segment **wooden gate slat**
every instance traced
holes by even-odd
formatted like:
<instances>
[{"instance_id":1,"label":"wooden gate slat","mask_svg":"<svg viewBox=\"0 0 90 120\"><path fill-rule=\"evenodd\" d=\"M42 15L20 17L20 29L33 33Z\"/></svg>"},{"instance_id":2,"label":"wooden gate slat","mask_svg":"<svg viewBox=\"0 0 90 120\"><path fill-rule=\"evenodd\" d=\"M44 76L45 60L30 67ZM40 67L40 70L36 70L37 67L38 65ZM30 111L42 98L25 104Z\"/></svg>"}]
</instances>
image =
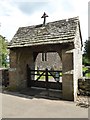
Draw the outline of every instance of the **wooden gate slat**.
<instances>
[{"instance_id":1,"label":"wooden gate slat","mask_svg":"<svg viewBox=\"0 0 90 120\"><path fill-rule=\"evenodd\" d=\"M43 77L44 72L41 74L40 75L36 80L37 82L41 77L42 75Z\"/></svg>"},{"instance_id":2,"label":"wooden gate slat","mask_svg":"<svg viewBox=\"0 0 90 120\"><path fill-rule=\"evenodd\" d=\"M48 87L49 85L49 89L51 89L62 90L62 83L59 83L59 84L56 82L49 82L48 85L49 83ZM45 81L37 81L33 80L32 83L32 87L35 87L46 88L46 86Z\"/></svg>"},{"instance_id":3,"label":"wooden gate slat","mask_svg":"<svg viewBox=\"0 0 90 120\"><path fill-rule=\"evenodd\" d=\"M49 81L49 76L51 76L55 79L56 78L58 78L56 76L51 73L55 72L53 73L58 72L62 72L58 70L59 71L54 70L56 71L48 70L49 69L43 70L31 70L29 66L27 64L27 87L37 87L46 88L48 90L49 89L53 89L62 90L62 83L61 83L58 81L53 81L55 82ZM39 77L35 80L30 79L35 77L32 77L32 75L36 75L35 72L44 72L40 74L39 75L38 73ZM45 81L38 81L41 77L41 76L45 76ZM49 74L50 72L50 75Z\"/></svg>"}]
</instances>

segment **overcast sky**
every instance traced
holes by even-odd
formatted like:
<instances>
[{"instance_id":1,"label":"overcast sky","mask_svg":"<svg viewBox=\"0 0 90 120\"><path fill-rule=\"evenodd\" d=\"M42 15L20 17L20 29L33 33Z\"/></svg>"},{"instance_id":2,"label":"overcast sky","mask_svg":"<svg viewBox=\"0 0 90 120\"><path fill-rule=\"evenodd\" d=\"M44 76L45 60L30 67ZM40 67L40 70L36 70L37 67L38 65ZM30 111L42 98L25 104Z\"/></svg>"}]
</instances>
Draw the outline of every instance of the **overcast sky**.
<instances>
[{"instance_id":1,"label":"overcast sky","mask_svg":"<svg viewBox=\"0 0 90 120\"><path fill-rule=\"evenodd\" d=\"M7 38L10 41L18 29L19 27L23 26L27 26L39 24L43 23L43 19L41 19L41 17L45 11L47 13L49 17L47 18L47 22L68 18L73 17L79 16L81 27L82 37L84 42L88 37L88 0L0 0L0 34Z\"/></svg>"}]
</instances>

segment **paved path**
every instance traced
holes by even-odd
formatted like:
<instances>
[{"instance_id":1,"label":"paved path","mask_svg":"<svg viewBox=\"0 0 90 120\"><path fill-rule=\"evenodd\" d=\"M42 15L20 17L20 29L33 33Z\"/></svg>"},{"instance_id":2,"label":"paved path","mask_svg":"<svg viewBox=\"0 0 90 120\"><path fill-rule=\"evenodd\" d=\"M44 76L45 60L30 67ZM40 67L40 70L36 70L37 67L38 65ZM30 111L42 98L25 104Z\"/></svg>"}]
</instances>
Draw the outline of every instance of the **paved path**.
<instances>
[{"instance_id":1,"label":"paved path","mask_svg":"<svg viewBox=\"0 0 90 120\"><path fill-rule=\"evenodd\" d=\"M0 93L0 97L2 94L2 117L9 118L88 118L88 109L84 108L80 108L79 106L75 106L77 105L73 102L58 100L51 100L40 98L34 98L30 97L28 98L16 96L15 95L5 94Z\"/></svg>"}]
</instances>

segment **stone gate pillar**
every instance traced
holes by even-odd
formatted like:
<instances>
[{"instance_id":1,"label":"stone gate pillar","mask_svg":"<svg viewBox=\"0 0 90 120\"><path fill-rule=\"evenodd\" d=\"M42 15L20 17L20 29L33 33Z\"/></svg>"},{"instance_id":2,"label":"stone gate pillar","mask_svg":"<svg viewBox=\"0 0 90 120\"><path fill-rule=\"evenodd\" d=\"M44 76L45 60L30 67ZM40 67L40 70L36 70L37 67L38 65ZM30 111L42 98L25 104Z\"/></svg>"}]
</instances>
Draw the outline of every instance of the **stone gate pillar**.
<instances>
[{"instance_id":1,"label":"stone gate pillar","mask_svg":"<svg viewBox=\"0 0 90 120\"><path fill-rule=\"evenodd\" d=\"M70 100L71 100L75 101L76 95L77 94L74 94L77 88L77 84L75 87L75 82L74 75L75 71L74 73L74 59L73 61L74 56L74 52L72 51L62 50L62 70L63 74L62 79L62 89L63 99Z\"/></svg>"},{"instance_id":2,"label":"stone gate pillar","mask_svg":"<svg viewBox=\"0 0 90 120\"><path fill-rule=\"evenodd\" d=\"M30 48L19 48L12 50L10 48L10 62L9 77L9 82L10 80L9 84L10 83L9 85L10 89L14 89L17 90L27 88L27 67L26 69L27 63L32 70L33 68L34 70L35 66L33 58L33 53L32 53Z\"/></svg>"},{"instance_id":3,"label":"stone gate pillar","mask_svg":"<svg viewBox=\"0 0 90 120\"><path fill-rule=\"evenodd\" d=\"M17 67L17 55L15 51L14 50L10 50L10 63L9 76L9 84L10 88L11 88L15 89L18 85L17 76L17 69L16 71Z\"/></svg>"}]
</instances>

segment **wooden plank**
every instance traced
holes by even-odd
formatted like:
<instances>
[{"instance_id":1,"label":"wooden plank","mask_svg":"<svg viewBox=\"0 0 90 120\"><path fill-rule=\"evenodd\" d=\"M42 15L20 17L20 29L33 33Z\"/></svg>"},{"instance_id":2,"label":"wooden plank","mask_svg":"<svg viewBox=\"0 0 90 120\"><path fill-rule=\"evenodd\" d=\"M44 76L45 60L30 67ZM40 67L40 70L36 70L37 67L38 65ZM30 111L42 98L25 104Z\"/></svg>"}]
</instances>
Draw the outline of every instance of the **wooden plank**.
<instances>
[{"instance_id":1,"label":"wooden plank","mask_svg":"<svg viewBox=\"0 0 90 120\"><path fill-rule=\"evenodd\" d=\"M48 72L63 72L60 70L48 70ZM30 70L33 72L39 72L37 71L41 72L45 72L45 70Z\"/></svg>"},{"instance_id":2,"label":"wooden plank","mask_svg":"<svg viewBox=\"0 0 90 120\"><path fill-rule=\"evenodd\" d=\"M62 90L62 83L52 82L48 82L48 84L49 88L47 89L51 89ZM32 87L35 87L46 88L46 82L44 81L38 81L32 80Z\"/></svg>"},{"instance_id":3,"label":"wooden plank","mask_svg":"<svg viewBox=\"0 0 90 120\"><path fill-rule=\"evenodd\" d=\"M31 71L28 64L27 65L27 87L31 87Z\"/></svg>"},{"instance_id":4,"label":"wooden plank","mask_svg":"<svg viewBox=\"0 0 90 120\"><path fill-rule=\"evenodd\" d=\"M45 70L30 70L33 72L45 72Z\"/></svg>"},{"instance_id":5,"label":"wooden plank","mask_svg":"<svg viewBox=\"0 0 90 120\"><path fill-rule=\"evenodd\" d=\"M44 71L43 73L39 75L39 77L35 80L38 81L41 77L42 75L43 77Z\"/></svg>"}]
</instances>

